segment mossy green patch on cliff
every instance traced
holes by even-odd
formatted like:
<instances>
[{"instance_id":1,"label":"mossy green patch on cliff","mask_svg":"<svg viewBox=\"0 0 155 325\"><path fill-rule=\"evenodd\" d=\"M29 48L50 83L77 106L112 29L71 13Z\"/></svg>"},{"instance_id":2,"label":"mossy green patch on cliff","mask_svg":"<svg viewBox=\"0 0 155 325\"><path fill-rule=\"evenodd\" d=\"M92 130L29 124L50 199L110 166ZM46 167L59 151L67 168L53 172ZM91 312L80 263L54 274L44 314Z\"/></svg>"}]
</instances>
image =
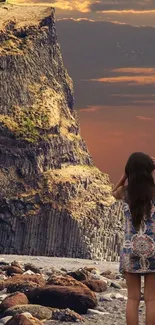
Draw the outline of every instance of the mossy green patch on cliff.
<instances>
[{"instance_id":1,"label":"mossy green patch on cliff","mask_svg":"<svg viewBox=\"0 0 155 325\"><path fill-rule=\"evenodd\" d=\"M28 85L28 90L30 94L33 99L33 104L29 106L24 106L22 107L15 105L10 108L10 116L1 115L0 120L10 131L14 133L17 138L23 139L30 142L37 142L40 138L46 140L50 140L54 135L56 136L60 134L61 136L66 138L70 141L80 140L80 135L69 132L69 128L76 127L76 122L74 118L71 114L67 106L66 100L61 90L56 92L55 90L48 86L43 84L43 75L40 83L34 83ZM66 111L61 110L65 106ZM81 150L78 147L77 145L77 150Z\"/></svg>"},{"instance_id":2,"label":"mossy green patch on cliff","mask_svg":"<svg viewBox=\"0 0 155 325\"><path fill-rule=\"evenodd\" d=\"M13 105L10 110L10 116L0 115L0 121L12 132L19 138L32 142L37 142L41 136L41 138L45 137L47 132L53 127L57 127L57 132L58 132L60 121L60 112L59 99L60 95L50 88L48 89L43 89L42 85L38 84L34 84L29 86L31 92L33 92L34 100L34 105L27 107L29 106L22 107ZM41 131L44 131L40 134L40 133Z\"/></svg>"},{"instance_id":3,"label":"mossy green patch on cliff","mask_svg":"<svg viewBox=\"0 0 155 325\"><path fill-rule=\"evenodd\" d=\"M37 140L39 136L39 133L35 127L34 123L29 117L25 116L25 118L20 123L11 116L2 115L1 113L0 118L0 123L16 136L18 139L18 137L28 141L33 142Z\"/></svg>"}]
</instances>

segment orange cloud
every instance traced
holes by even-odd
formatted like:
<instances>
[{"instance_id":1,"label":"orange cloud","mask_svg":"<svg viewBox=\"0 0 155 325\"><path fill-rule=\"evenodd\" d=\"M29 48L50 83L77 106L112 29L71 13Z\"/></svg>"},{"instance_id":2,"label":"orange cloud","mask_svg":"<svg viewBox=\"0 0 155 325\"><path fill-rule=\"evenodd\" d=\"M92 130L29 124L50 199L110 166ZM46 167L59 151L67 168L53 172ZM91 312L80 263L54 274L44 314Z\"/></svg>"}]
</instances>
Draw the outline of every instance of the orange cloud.
<instances>
[{"instance_id":1,"label":"orange cloud","mask_svg":"<svg viewBox=\"0 0 155 325\"><path fill-rule=\"evenodd\" d=\"M138 68L132 67L128 67L130 68L126 68L114 69L112 70L113 72L120 73L124 75L125 74L130 74L134 75L133 74L137 75L138 74L142 74L146 76L147 75L155 75L155 68L149 68L151 67L146 68L142 68L136 67Z\"/></svg>"},{"instance_id":2,"label":"orange cloud","mask_svg":"<svg viewBox=\"0 0 155 325\"><path fill-rule=\"evenodd\" d=\"M112 77L106 78L108 77L102 78L86 80L88 81L95 82L112 83L130 84L146 85L150 85L155 84L155 76L150 76L149 78L146 74L146 76L124 76Z\"/></svg>"},{"instance_id":3,"label":"orange cloud","mask_svg":"<svg viewBox=\"0 0 155 325\"><path fill-rule=\"evenodd\" d=\"M91 112L95 112L103 108L103 106L89 106L86 108L82 108L81 107L80 112L87 112L85 113Z\"/></svg>"},{"instance_id":4,"label":"orange cloud","mask_svg":"<svg viewBox=\"0 0 155 325\"><path fill-rule=\"evenodd\" d=\"M143 121L148 121L146 122L150 121L148 122L152 121L155 121L155 118L154 117L142 116L136 116L137 119Z\"/></svg>"},{"instance_id":5,"label":"orange cloud","mask_svg":"<svg viewBox=\"0 0 155 325\"><path fill-rule=\"evenodd\" d=\"M78 22L83 21L94 22L96 21L91 19L85 18L59 18L61 19L57 19L57 21L73 21Z\"/></svg>"},{"instance_id":6,"label":"orange cloud","mask_svg":"<svg viewBox=\"0 0 155 325\"><path fill-rule=\"evenodd\" d=\"M72 11L79 11L83 13L91 12L91 7L90 9L91 4L91 0L86 0L82 1L78 0L52 0L45 0L47 1L41 0L9 0L9 3L19 4L40 5L49 6L53 6L60 9ZM107 10L99 11L100 13L101 14L106 12L108 14L139 14L143 13L146 14L155 13L155 9L151 10L140 10L129 9L125 10Z\"/></svg>"},{"instance_id":7,"label":"orange cloud","mask_svg":"<svg viewBox=\"0 0 155 325\"><path fill-rule=\"evenodd\" d=\"M141 100L145 100L146 96L146 94L121 94L121 97L128 98L137 98L137 96L141 98ZM120 94L113 94L110 96L115 97L120 97ZM150 99L151 98L155 98L155 94L149 94Z\"/></svg>"},{"instance_id":8,"label":"orange cloud","mask_svg":"<svg viewBox=\"0 0 155 325\"><path fill-rule=\"evenodd\" d=\"M123 68L119 69L114 69L109 72L115 76L104 77L95 79L84 80L84 81L97 82L113 84L117 83L124 84L124 86L127 84L147 85L151 85L155 84L155 68Z\"/></svg>"},{"instance_id":9,"label":"orange cloud","mask_svg":"<svg viewBox=\"0 0 155 325\"><path fill-rule=\"evenodd\" d=\"M108 13L111 14L123 14L121 13L126 14L143 14L141 13L146 14L155 13L155 12L154 8L153 10L112 10L100 11L100 13L105 13L105 11L108 15Z\"/></svg>"},{"instance_id":10,"label":"orange cloud","mask_svg":"<svg viewBox=\"0 0 155 325\"><path fill-rule=\"evenodd\" d=\"M52 1L52 0L47 1L37 0L27 0L29 1L23 0L9 0L9 3L11 3L25 5L36 5L51 6L49 7L53 6L56 8L57 8L65 10L72 11L76 10L82 12L82 13L89 12L89 1L87 0L81 1L83 2L76 0L71 1L67 0L61 0L55 1L57 0Z\"/></svg>"}]
</instances>

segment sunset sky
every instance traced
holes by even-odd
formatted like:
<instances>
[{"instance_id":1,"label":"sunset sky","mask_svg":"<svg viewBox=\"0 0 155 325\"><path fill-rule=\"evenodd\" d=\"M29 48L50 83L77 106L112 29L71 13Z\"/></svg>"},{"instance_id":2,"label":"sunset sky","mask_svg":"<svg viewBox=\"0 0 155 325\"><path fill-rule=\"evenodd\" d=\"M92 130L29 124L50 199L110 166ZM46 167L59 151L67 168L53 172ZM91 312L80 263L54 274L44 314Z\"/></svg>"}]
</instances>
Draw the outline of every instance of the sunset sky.
<instances>
[{"instance_id":1,"label":"sunset sky","mask_svg":"<svg viewBox=\"0 0 155 325\"><path fill-rule=\"evenodd\" d=\"M47 4L56 8L57 27L58 37L63 55L65 65L74 81L75 93L75 105L78 111L80 122L82 135L86 142L96 164L101 170L109 174L112 182L115 182L123 171L125 162L130 154L134 151L143 151L155 156L155 51L155 0L85 0L81 1L75 0L43 1L34 0L25 3L34 4ZM12 2L17 2L16 0L9 0ZM17 1L21 4L25 1Z\"/></svg>"},{"instance_id":2,"label":"sunset sky","mask_svg":"<svg viewBox=\"0 0 155 325\"><path fill-rule=\"evenodd\" d=\"M56 13L58 18L84 18L91 19L97 21L101 20L112 21L116 21L122 23L126 23L138 25L146 25L155 26L155 0L95 0L82 0L84 1L76 0L44 0L46 1L40 0L32 0L28 1L22 0L9 0L9 2L17 3L42 4L53 5L56 9Z\"/></svg>"}]
</instances>

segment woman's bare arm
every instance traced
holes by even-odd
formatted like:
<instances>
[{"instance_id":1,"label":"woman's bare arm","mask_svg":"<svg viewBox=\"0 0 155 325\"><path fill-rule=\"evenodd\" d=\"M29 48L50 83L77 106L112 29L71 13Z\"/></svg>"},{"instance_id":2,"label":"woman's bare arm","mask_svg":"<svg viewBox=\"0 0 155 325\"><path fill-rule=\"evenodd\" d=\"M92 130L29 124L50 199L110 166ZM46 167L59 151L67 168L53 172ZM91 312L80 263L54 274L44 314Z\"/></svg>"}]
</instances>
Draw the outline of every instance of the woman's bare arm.
<instances>
[{"instance_id":1,"label":"woman's bare arm","mask_svg":"<svg viewBox=\"0 0 155 325\"><path fill-rule=\"evenodd\" d=\"M114 191L116 191L120 186L124 186L127 179L127 178L126 174L123 174L122 176L114 187L113 190Z\"/></svg>"},{"instance_id":2,"label":"woman's bare arm","mask_svg":"<svg viewBox=\"0 0 155 325\"><path fill-rule=\"evenodd\" d=\"M116 185L114 186L113 191L112 193L115 198L118 199L122 199L124 195L124 191L125 183L127 178L126 174L123 174L122 176Z\"/></svg>"},{"instance_id":3,"label":"woman's bare arm","mask_svg":"<svg viewBox=\"0 0 155 325\"><path fill-rule=\"evenodd\" d=\"M151 158L153 162L155 167L155 157L151 157Z\"/></svg>"}]
</instances>

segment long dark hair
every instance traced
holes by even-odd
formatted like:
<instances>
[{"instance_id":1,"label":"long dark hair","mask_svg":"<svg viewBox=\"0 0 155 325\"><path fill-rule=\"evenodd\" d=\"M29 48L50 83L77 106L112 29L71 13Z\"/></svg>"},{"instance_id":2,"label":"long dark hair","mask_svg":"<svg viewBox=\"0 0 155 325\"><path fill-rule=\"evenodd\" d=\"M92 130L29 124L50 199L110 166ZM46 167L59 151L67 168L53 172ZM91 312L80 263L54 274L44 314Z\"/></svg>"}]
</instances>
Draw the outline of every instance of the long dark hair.
<instances>
[{"instance_id":1,"label":"long dark hair","mask_svg":"<svg viewBox=\"0 0 155 325\"><path fill-rule=\"evenodd\" d=\"M152 173L155 168L154 164L151 158L147 155L143 153L139 152L134 152L129 158L126 165L125 170L128 179L127 194L127 200L129 204L130 210L132 217L134 227L138 230L145 215L149 219L150 215L155 186L153 177Z\"/></svg>"}]
</instances>

